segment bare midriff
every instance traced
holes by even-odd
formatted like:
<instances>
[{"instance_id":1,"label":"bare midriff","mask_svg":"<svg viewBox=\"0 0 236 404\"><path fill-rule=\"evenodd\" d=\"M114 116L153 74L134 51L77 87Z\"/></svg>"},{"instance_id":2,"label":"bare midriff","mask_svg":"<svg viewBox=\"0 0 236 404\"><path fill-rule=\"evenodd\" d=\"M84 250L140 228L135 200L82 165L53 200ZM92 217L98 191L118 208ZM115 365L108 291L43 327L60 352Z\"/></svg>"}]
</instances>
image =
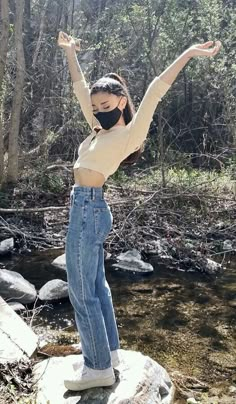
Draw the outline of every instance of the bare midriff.
<instances>
[{"instance_id":1,"label":"bare midriff","mask_svg":"<svg viewBox=\"0 0 236 404\"><path fill-rule=\"evenodd\" d=\"M96 171L89 169L80 167L75 169L74 170L74 177L75 183L76 185L94 187L101 187L104 185L105 181L105 177L100 173Z\"/></svg>"}]
</instances>

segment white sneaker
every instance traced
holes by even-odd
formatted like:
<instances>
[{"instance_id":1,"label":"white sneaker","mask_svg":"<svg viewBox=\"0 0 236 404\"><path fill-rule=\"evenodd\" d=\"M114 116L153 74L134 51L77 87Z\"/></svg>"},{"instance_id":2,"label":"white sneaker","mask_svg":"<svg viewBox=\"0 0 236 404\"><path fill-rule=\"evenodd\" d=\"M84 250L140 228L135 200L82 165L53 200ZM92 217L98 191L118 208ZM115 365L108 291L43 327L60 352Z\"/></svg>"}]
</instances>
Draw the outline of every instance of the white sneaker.
<instances>
[{"instance_id":1,"label":"white sneaker","mask_svg":"<svg viewBox=\"0 0 236 404\"><path fill-rule=\"evenodd\" d=\"M120 359L118 354L118 350L114 350L110 352L111 354L111 364L113 368L118 367L120 363ZM82 351L82 346L80 341L77 345L76 343L76 347Z\"/></svg>"},{"instance_id":2,"label":"white sneaker","mask_svg":"<svg viewBox=\"0 0 236 404\"><path fill-rule=\"evenodd\" d=\"M68 390L77 391L83 390L96 387L101 387L110 386L114 384L116 379L115 380L115 375L112 367L105 369L101 370L97 370L89 368L85 365L82 367L69 378L64 380L64 385Z\"/></svg>"}]
</instances>

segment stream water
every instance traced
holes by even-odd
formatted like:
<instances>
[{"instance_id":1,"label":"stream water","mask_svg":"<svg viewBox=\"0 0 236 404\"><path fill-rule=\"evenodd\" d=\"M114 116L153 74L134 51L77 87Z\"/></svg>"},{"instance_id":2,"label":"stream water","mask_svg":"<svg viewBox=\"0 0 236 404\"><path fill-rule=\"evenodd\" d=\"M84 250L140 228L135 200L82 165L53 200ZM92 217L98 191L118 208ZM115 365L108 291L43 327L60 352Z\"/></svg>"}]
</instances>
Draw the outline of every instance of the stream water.
<instances>
[{"instance_id":1,"label":"stream water","mask_svg":"<svg viewBox=\"0 0 236 404\"><path fill-rule=\"evenodd\" d=\"M236 263L228 263L224 273L215 278L210 278L198 273L171 272L151 261L154 267L154 273L144 276L117 271L107 262L106 267L107 278L112 292L122 348L127 349L137 350L151 357L167 369L170 373L179 372L184 375L194 377L213 386L220 383L226 386L236 383ZM66 280L66 273L54 267L49 263L63 252L58 249L46 252L22 257L8 263L7 267L20 273L38 289L49 280L59 278ZM74 326L74 316L72 308L68 300L50 306L41 311L36 320L39 329L53 331L62 342L77 341L77 335ZM230 402L236 402L233 397Z\"/></svg>"}]
</instances>

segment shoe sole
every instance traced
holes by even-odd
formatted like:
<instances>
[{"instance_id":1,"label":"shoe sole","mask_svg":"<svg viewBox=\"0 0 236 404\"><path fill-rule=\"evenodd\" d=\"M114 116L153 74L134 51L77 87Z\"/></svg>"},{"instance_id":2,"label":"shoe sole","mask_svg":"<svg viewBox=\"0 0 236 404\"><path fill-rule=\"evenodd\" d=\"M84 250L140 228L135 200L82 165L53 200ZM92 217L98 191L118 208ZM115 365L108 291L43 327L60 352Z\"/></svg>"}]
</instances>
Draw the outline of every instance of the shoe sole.
<instances>
[{"instance_id":1,"label":"shoe sole","mask_svg":"<svg viewBox=\"0 0 236 404\"><path fill-rule=\"evenodd\" d=\"M64 381L64 383L65 387L69 390L75 391L79 391L91 388L98 387L105 387L113 385L115 382L115 377L109 377L109 378L94 380L79 382L79 383L75 381L75 382L67 380Z\"/></svg>"}]
</instances>

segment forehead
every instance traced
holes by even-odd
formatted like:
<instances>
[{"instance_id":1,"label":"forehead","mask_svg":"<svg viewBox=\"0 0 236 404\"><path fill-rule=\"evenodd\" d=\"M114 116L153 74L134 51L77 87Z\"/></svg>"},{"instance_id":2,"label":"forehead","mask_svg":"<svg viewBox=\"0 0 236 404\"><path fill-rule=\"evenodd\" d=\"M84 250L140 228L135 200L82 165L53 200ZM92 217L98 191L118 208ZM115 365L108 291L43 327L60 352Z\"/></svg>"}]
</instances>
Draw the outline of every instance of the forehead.
<instances>
[{"instance_id":1,"label":"forehead","mask_svg":"<svg viewBox=\"0 0 236 404\"><path fill-rule=\"evenodd\" d=\"M92 94L91 97L92 105L95 106L108 102L112 102L117 101L117 96L114 94L113 94L106 92L99 92L95 94Z\"/></svg>"}]
</instances>

